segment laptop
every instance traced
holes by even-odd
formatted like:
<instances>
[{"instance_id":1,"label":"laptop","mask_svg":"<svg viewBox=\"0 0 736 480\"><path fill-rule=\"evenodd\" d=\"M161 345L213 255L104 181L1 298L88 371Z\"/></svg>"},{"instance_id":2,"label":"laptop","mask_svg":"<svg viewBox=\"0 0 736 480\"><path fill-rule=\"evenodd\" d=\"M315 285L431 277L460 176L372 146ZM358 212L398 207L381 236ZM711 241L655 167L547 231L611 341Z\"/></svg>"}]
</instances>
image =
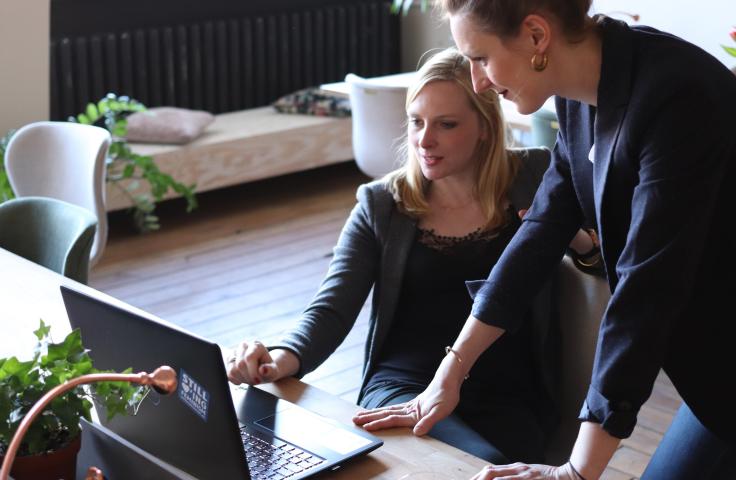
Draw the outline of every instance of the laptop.
<instances>
[{"instance_id":1,"label":"laptop","mask_svg":"<svg viewBox=\"0 0 736 480\"><path fill-rule=\"evenodd\" d=\"M257 388L249 388L233 402L222 353L218 345L143 312L136 313L62 286L61 292L72 328L79 328L84 346L89 350L96 369L121 371L127 369L151 372L162 364L176 369L179 384L176 392L167 396L151 390L139 407L137 414L118 416L107 422L105 412L100 411L100 421L105 427L155 456L200 479L302 479L327 470L333 470L350 459L372 451L384 444L381 440L356 426L348 425L323 417Z\"/></svg>"}]
</instances>

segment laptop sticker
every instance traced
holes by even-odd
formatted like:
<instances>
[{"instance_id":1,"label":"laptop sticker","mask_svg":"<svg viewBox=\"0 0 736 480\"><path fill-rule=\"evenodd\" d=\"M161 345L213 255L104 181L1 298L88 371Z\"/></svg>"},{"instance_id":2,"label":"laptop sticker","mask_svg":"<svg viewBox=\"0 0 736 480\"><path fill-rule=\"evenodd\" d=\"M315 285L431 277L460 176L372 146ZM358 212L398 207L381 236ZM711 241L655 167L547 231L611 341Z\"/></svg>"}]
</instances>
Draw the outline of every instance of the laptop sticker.
<instances>
[{"instance_id":1,"label":"laptop sticker","mask_svg":"<svg viewBox=\"0 0 736 480\"><path fill-rule=\"evenodd\" d=\"M209 392L182 369L180 371L180 385L178 389L180 399L206 422L207 420L210 396Z\"/></svg>"}]
</instances>

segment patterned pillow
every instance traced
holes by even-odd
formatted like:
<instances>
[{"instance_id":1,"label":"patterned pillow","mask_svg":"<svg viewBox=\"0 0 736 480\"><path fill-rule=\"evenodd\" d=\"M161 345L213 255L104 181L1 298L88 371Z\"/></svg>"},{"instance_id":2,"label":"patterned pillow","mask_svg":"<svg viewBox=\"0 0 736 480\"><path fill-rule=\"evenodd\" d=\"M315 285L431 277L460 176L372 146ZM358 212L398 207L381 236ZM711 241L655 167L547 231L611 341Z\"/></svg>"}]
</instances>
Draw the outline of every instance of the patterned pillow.
<instances>
[{"instance_id":1,"label":"patterned pillow","mask_svg":"<svg viewBox=\"0 0 736 480\"><path fill-rule=\"evenodd\" d=\"M317 88L313 87L297 91L284 96L280 98L273 103L273 107L279 112L283 113L304 114L320 116L349 117L351 114L349 99L345 97L336 95L331 95Z\"/></svg>"},{"instance_id":2,"label":"patterned pillow","mask_svg":"<svg viewBox=\"0 0 736 480\"><path fill-rule=\"evenodd\" d=\"M210 112L171 107L154 107L142 112L136 112L127 117L127 140L131 142L172 144L184 144L190 142L200 136L208 126L214 121L215 117Z\"/></svg>"}]
</instances>

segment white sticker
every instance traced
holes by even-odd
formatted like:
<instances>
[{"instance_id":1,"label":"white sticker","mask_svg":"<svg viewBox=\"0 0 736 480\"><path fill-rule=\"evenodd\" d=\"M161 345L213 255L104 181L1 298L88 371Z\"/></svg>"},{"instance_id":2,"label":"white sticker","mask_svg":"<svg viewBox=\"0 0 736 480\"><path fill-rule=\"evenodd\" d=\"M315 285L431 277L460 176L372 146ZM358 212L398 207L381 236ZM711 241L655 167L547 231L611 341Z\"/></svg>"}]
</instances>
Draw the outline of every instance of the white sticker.
<instances>
[{"instance_id":1,"label":"white sticker","mask_svg":"<svg viewBox=\"0 0 736 480\"><path fill-rule=\"evenodd\" d=\"M180 384L178 390L180 399L205 421L207 420L210 396L209 392L204 389L202 385L197 382L182 369L180 371Z\"/></svg>"}]
</instances>

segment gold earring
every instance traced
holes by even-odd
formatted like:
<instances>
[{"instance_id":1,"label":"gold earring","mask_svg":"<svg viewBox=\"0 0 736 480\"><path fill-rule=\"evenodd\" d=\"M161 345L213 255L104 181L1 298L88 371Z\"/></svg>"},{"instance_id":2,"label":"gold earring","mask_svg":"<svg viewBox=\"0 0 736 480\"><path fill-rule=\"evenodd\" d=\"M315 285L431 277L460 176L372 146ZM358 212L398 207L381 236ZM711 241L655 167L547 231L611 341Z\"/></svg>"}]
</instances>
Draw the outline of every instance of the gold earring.
<instances>
[{"instance_id":1,"label":"gold earring","mask_svg":"<svg viewBox=\"0 0 736 480\"><path fill-rule=\"evenodd\" d=\"M548 57L546 53L541 53L541 61L536 53L531 57L531 65L534 70L538 72L545 70L548 64Z\"/></svg>"}]
</instances>

